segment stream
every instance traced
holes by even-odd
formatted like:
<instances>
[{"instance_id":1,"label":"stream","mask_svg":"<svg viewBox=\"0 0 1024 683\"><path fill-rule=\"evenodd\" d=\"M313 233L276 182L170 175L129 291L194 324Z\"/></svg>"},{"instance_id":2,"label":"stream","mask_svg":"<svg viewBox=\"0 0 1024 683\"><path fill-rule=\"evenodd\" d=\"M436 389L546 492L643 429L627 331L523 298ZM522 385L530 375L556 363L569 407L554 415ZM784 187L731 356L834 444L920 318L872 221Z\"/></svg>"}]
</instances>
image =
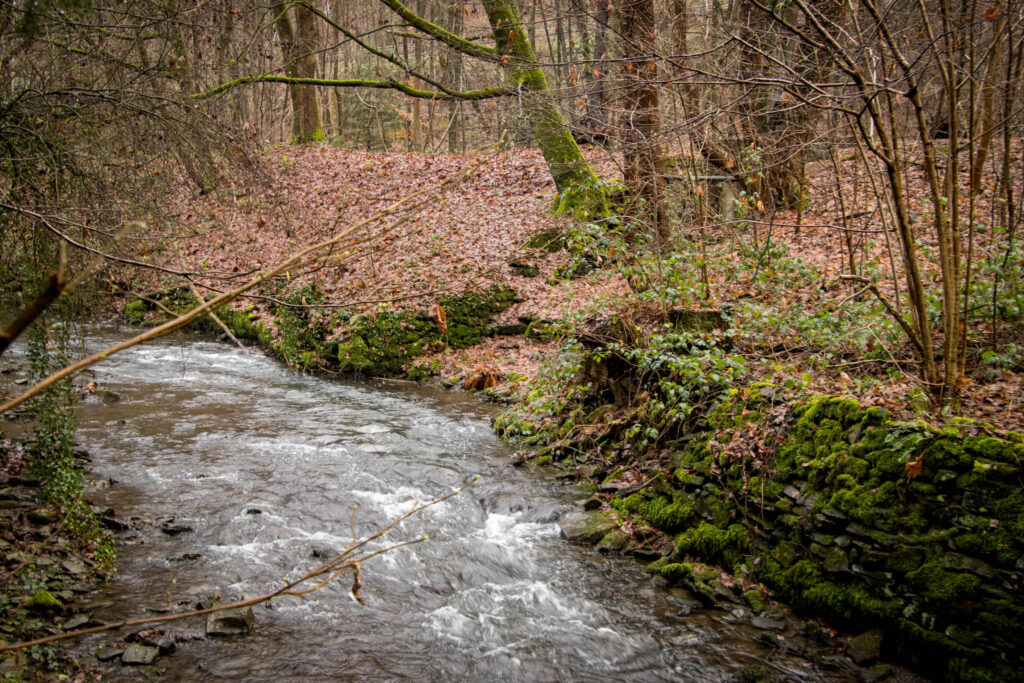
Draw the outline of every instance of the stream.
<instances>
[{"instance_id":1,"label":"stream","mask_svg":"<svg viewBox=\"0 0 1024 683\"><path fill-rule=\"evenodd\" d=\"M88 490L92 503L115 508L119 517L158 520L126 535L114 578L91 599L106 604L94 615L103 620L140 617L217 594L226 601L265 593L321 563L313 555L341 551L356 534L371 534L413 506L449 493L477 474L481 478L466 491L403 522L374 547L430 535L429 541L388 552L363 565L362 607L350 597L350 575L304 598L288 597L255 607L256 625L249 636L183 642L151 667L133 668L87 659L109 680L144 680L160 671L170 680L616 680L730 680L753 666L788 680L852 680L845 674L763 643L780 635L754 629L742 611L691 609L685 593L654 582L638 562L571 545L562 540L556 520L586 497L577 488L510 465L511 451L490 432L492 408L469 394L409 384L321 379L297 374L259 353L188 335L129 349L96 366L93 378L102 390L81 404L79 439L93 459L93 478L112 479L113 484ZM120 639L124 634L95 635L77 645L82 655ZM93 330L90 349L125 338L121 331ZM189 530L172 536L161 531L159 519L171 516ZM165 625L168 630L202 632L201 620Z\"/></svg>"}]
</instances>

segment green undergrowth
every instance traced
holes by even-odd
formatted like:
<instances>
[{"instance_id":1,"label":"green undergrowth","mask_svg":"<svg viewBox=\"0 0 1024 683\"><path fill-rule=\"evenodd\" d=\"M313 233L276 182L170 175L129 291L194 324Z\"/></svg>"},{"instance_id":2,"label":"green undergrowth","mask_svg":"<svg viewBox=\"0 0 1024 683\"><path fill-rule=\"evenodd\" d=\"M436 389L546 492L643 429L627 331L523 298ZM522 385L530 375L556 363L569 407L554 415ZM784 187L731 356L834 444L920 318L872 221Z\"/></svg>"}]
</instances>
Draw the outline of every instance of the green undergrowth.
<instances>
[{"instance_id":1,"label":"green undergrowth","mask_svg":"<svg viewBox=\"0 0 1024 683\"><path fill-rule=\"evenodd\" d=\"M629 457L638 457L681 437L715 402L722 393L737 383L748 371L743 357L730 352L722 340L711 335L678 331L670 326L636 344L628 340L634 336L629 323L617 318L607 324L609 335L622 338L589 350L571 336L519 400L498 419L494 428L503 437L520 439L540 455L562 460L603 452L603 445L621 442L629 443Z\"/></svg>"},{"instance_id":2,"label":"green undergrowth","mask_svg":"<svg viewBox=\"0 0 1024 683\"><path fill-rule=\"evenodd\" d=\"M762 584L787 605L851 631L882 628L885 654L902 658L929 675L954 680L1024 680L1024 659L1015 645L1024 641L1024 448L1020 434L997 438L986 423L962 419L939 431L921 422L896 422L882 409L834 397L800 397L801 388L745 383L745 364L722 340L669 330L644 338L615 323L604 326L602 335L620 340L603 344L568 343L527 391L495 423L496 431L539 459L598 484L613 483L632 471L634 484L602 498L632 528L652 527L674 538L670 554L653 564L651 569L669 581L695 588L694 563L716 563L748 585Z\"/></svg>"},{"instance_id":3,"label":"green undergrowth","mask_svg":"<svg viewBox=\"0 0 1024 683\"><path fill-rule=\"evenodd\" d=\"M75 392L69 378L55 384L30 402L30 410L37 418L29 445L28 471L42 482L41 501L54 505L60 517L60 529L72 539L82 551L92 557L101 572L112 568L116 553L111 537L101 526L84 496L83 472L75 457L75 436L77 425ZM41 380L62 367L69 348L69 328L65 325L53 325L46 335L37 327L32 329L28 336L27 354L34 378Z\"/></svg>"}]
</instances>

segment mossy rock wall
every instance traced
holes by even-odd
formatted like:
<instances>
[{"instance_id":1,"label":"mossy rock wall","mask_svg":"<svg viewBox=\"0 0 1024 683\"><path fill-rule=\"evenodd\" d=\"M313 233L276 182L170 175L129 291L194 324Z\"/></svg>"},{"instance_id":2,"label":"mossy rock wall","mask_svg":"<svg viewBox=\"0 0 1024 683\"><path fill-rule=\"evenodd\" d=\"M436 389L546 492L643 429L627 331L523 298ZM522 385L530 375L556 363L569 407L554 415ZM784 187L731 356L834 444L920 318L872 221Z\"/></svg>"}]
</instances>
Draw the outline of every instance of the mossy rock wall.
<instances>
[{"instance_id":1,"label":"mossy rock wall","mask_svg":"<svg viewBox=\"0 0 1024 683\"><path fill-rule=\"evenodd\" d=\"M1024 446L1016 435L1008 440L972 435L969 425L938 432L924 425L892 422L881 408L863 408L853 400L818 398L797 407L788 420L789 432L768 469L756 467L752 459L721 450L708 433L675 455L674 491L645 491L612 503L620 511L638 513L654 526L676 535L676 548L664 566L673 566L690 557L722 564L725 568L767 585L784 603L852 630L882 628L886 653L906 659L925 672L949 680L1024 680L1024 599ZM724 403L711 419L720 429L751 421L750 405Z\"/></svg>"},{"instance_id":2,"label":"mossy rock wall","mask_svg":"<svg viewBox=\"0 0 1024 683\"><path fill-rule=\"evenodd\" d=\"M375 376L392 376L405 374L405 369L415 357L429 351L446 346L455 349L467 348L494 334L489 324L493 316L503 311L516 301L516 291L506 288L495 286L482 292L471 292L458 296L440 297L437 302L445 314L447 330L443 333L435 316L421 313L386 311L371 315L358 315L349 320L349 328L345 338L338 341L337 358L341 372L354 372Z\"/></svg>"},{"instance_id":3,"label":"mossy rock wall","mask_svg":"<svg viewBox=\"0 0 1024 683\"><path fill-rule=\"evenodd\" d=\"M304 302L303 306L278 306L274 320L262 320L252 306L242 309L219 308L216 315L237 338L253 341L293 367L310 370L331 366L344 373L359 373L371 376L403 376L409 371L422 374L423 368L410 368L414 359L423 353L443 348L462 349L478 344L483 338L501 333L503 329L490 327L491 319L517 301L515 290L498 286L479 292L468 292L461 295L440 297L436 302L445 313L446 323L443 333L435 315L421 312L386 310L375 313L333 318L327 323L318 320L314 313L322 299L322 290L314 286L308 286L286 298L290 304ZM157 325L171 318L149 302L133 301L125 307L123 312L130 325ZM176 314L185 312L199 303L187 289L178 288L154 297ZM208 316L192 322L192 328L219 333L222 329ZM339 337L333 336L333 330L340 322L347 330Z\"/></svg>"}]
</instances>

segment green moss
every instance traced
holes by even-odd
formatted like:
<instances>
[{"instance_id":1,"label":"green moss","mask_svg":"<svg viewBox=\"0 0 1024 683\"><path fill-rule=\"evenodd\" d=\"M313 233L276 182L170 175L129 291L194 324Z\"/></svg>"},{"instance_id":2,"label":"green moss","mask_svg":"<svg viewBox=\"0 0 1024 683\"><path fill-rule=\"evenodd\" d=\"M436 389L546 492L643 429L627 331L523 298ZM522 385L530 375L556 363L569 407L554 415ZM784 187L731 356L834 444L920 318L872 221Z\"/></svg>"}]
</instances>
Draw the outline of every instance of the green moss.
<instances>
[{"instance_id":1,"label":"green moss","mask_svg":"<svg viewBox=\"0 0 1024 683\"><path fill-rule=\"evenodd\" d=\"M730 567L741 563L743 556L750 551L750 539L747 531L741 524L733 524L724 529L703 521L699 526L689 529L678 536L675 551L676 557L688 554L720 562Z\"/></svg>"},{"instance_id":2,"label":"green moss","mask_svg":"<svg viewBox=\"0 0 1024 683\"><path fill-rule=\"evenodd\" d=\"M762 614L767 607L767 602L762 591L755 589L751 589L743 592L743 597L754 614Z\"/></svg>"},{"instance_id":3,"label":"green moss","mask_svg":"<svg viewBox=\"0 0 1024 683\"><path fill-rule=\"evenodd\" d=\"M553 228L533 235L525 244L523 248L532 248L543 249L550 252L556 252L565 248L566 242L565 236L557 229Z\"/></svg>"},{"instance_id":4,"label":"green moss","mask_svg":"<svg viewBox=\"0 0 1024 683\"><path fill-rule=\"evenodd\" d=\"M801 559L786 570L771 558L761 563L762 580L776 590L784 600L795 606L810 610L826 618L832 618L844 622L883 623L898 616L902 610L899 601L878 598L863 586L858 584L844 585L824 578L821 572L812 560Z\"/></svg>"},{"instance_id":5,"label":"green moss","mask_svg":"<svg viewBox=\"0 0 1024 683\"><path fill-rule=\"evenodd\" d=\"M648 570L660 576L673 584L678 584L692 577L693 573L693 566L688 563L683 563L673 562L667 558L662 558L648 565Z\"/></svg>"},{"instance_id":6,"label":"green moss","mask_svg":"<svg viewBox=\"0 0 1024 683\"><path fill-rule=\"evenodd\" d=\"M488 326L492 317L516 301L514 290L496 286L482 292L470 292L460 296L439 297L437 304L445 311L446 331L442 333L435 318L426 315L388 310L372 315L359 315L350 319L345 337L338 341L338 358L340 370L345 373L359 373L376 376L402 376L415 357L432 348L464 348L477 344L490 333Z\"/></svg>"},{"instance_id":7,"label":"green moss","mask_svg":"<svg viewBox=\"0 0 1024 683\"><path fill-rule=\"evenodd\" d=\"M224 308L218 311L218 315L228 328L238 339L257 342L263 348L270 348L273 340L273 335L270 329L263 324L258 315L248 310L232 310Z\"/></svg>"},{"instance_id":8,"label":"green moss","mask_svg":"<svg viewBox=\"0 0 1024 683\"><path fill-rule=\"evenodd\" d=\"M917 590L922 595L933 600L948 601L976 597L981 585L979 577L969 574L947 570L937 563L927 563L916 570L907 574L907 579Z\"/></svg>"},{"instance_id":9,"label":"green moss","mask_svg":"<svg viewBox=\"0 0 1024 683\"><path fill-rule=\"evenodd\" d=\"M52 615L62 610L62 605L60 601L48 591L44 590L40 590L30 597L25 603L25 607L28 611L44 615Z\"/></svg>"},{"instance_id":10,"label":"green moss","mask_svg":"<svg viewBox=\"0 0 1024 683\"><path fill-rule=\"evenodd\" d=\"M980 532L965 532L954 536L953 541L958 551L978 556L1006 567L1013 567L1020 555L1013 537L1004 529L1000 527L986 529Z\"/></svg>"},{"instance_id":11,"label":"green moss","mask_svg":"<svg viewBox=\"0 0 1024 683\"><path fill-rule=\"evenodd\" d=\"M149 309L146 303L141 300L135 300L126 305L123 311L126 319L129 324L137 326L142 324Z\"/></svg>"},{"instance_id":12,"label":"green moss","mask_svg":"<svg viewBox=\"0 0 1024 683\"><path fill-rule=\"evenodd\" d=\"M693 505L685 494L675 493L671 499L658 496L652 497L641 494L635 494L623 499L614 499L611 504L618 510L639 515L657 529L672 533L683 529L690 525L694 519L694 512Z\"/></svg>"},{"instance_id":13,"label":"green moss","mask_svg":"<svg viewBox=\"0 0 1024 683\"><path fill-rule=\"evenodd\" d=\"M598 543L596 549L600 552L621 552L631 543L631 537L627 533L618 530L607 533Z\"/></svg>"}]
</instances>

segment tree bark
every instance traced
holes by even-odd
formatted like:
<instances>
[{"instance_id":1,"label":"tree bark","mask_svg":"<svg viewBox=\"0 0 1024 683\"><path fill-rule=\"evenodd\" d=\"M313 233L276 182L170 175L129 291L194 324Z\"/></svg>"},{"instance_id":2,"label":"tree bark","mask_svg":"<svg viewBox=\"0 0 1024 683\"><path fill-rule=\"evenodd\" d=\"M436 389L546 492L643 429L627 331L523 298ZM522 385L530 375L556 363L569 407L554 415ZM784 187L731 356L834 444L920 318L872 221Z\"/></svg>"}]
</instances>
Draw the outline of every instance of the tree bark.
<instances>
[{"instance_id":1,"label":"tree bark","mask_svg":"<svg viewBox=\"0 0 1024 683\"><path fill-rule=\"evenodd\" d=\"M625 158L625 183L634 200L634 216L648 223L657 246L662 249L667 248L670 238L664 203L664 162L659 143L659 103L657 87L652 82L656 75L657 62L653 59L655 30L653 0L634 0L622 8L621 29L624 57L622 70L626 84L623 98L625 102L621 123Z\"/></svg>"},{"instance_id":2,"label":"tree bark","mask_svg":"<svg viewBox=\"0 0 1024 683\"><path fill-rule=\"evenodd\" d=\"M298 37L293 29L285 5L277 5L274 10L277 14L275 21L280 41L282 56L285 61L285 73L290 78L315 78L316 60L316 28L314 15L306 7L296 5L296 15L298 27ZM293 82L288 85L293 112L292 131L292 144L300 144L323 139L316 89L306 85Z\"/></svg>"}]
</instances>

